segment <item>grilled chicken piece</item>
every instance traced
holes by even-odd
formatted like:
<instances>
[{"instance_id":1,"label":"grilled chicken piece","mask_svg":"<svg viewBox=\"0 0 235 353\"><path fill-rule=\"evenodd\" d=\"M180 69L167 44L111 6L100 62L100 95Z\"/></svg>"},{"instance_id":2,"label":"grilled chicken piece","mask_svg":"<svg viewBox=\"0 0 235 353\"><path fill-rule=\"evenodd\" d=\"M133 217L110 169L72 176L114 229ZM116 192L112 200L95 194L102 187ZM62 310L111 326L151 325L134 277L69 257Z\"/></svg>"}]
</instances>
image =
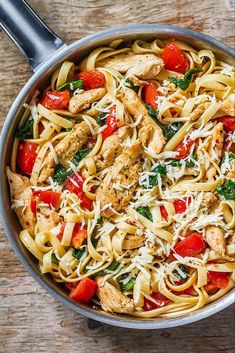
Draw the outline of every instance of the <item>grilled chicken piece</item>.
<instances>
[{"instance_id":1,"label":"grilled chicken piece","mask_svg":"<svg viewBox=\"0 0 235 353\"><path fill-rule=\"evenodd\" d=\"M235 179L235 161L231 161L231 170L226 173L226 176L230 179Z\"/></svg>"},{"instance_id":2,"label":"grilled chicken piece","mask_svg":"<svg viewBox=\"0 0 235 353\"><path fill-rule=\"evenodd\" d=\"M221 102L221 106L219 110L217 112L215 116L218 117L222 117L227 115L230 116L234 117L235 115L235 104L234 100L230 99L228 99Z\"/></svg>"},{"instance_id":3,"label":"grilled chicken piece","mask_svg":"<svg viewBox=\"0 0 235 353\"><path fill-rule=\"evenodd\" d=\"M130 131L130 128L126 126L123 126L110 136L105 139L99 152L94 158L94 159L96 166L96 170L99 171L113 164L113 163L118 155L122 152L123 148L121 144L129 135Z\"/></svg>"},{"instance_id":4,"label":"grilled chicken piece","mask_svg":"<svg viewBox=\"0 0 235 353\"><path fill-rule=\"evenodd\" d=\"M100 200L101 209L103 209L101 213L102 216L109 217L115 213L112 209L106 206L111 204L112 208L116 211L121 211L129 202L133 196L135 190L138 183L140 173L142 169L143 157L142 158L143 149L141 144L138 140L137 142L122 152L117 158L114 163L109 173L105 177L100 186L97 193L97 200ZM121 187L121 191L116 189L114 184L119 184L125 188Z\"/></svg>"},{"instance_id":5,"label":"grilled chicken piece","mask_svg":"<svg viewBox=\"0 0 235 353\"><path fill-rule=\"evenodd\" d=\"M224 237L225 233L223 229L221 227L212 225L206 227L205 236L206 240L208 244L211 248L213 250L217 253L222 256L224 256L226 251L226 242Z\"/></svg>"},{"instance_id":6,"label":"grilled chicken piece","mask_svg":"<svg viewBox=\"0 0 235 353\"><path fill-rule=\"evenodd\" d=\"M213 128L212 132L212 136L209 137L205 146L210 156L213 161L219 161L222 154L224 139L224 135L223 124L219 123ZM215 167L213 166L212 166L207 170L206 175L207 179L213 181L215 176L217 172Z\"/></svg>"},{"instance_id":7,"label":"grilled chicken piece","mask_svg":"<svg viewBox=\"0 0 235 353\"><path fill-rule=\"evenodd\" d=\"M20 175L11 171L10 168L7 168L7 175L10 187L10 192L13 204L19 201L23 206L15 206L14 209L17 215L22 228L28 230L29 233L33 235L36 223L36 219L35 215L31 210L30 203L32 192L30 185L29 179L26 177Z\"/></svg>"},{"instance_id":8,"label":"grilled chicken piece","mask_svg":"<svg viewBox=\"0 0 235 353\"><path fill-rule=\"evenodd\" d=\"M81 111L90 107L92 103L101 99L107 92L106 88L97 88L89 90L88 90L74 96L70 98L69 103L69 111L72 113L77 113Z\"/></svg>"},{"instance_id":9,"label":"grilled chicken piece","mask_svg":"<svg viewBox=\"0 0 235 353\"><path fill-rule=\"evenodd\" d=\"M128 79L130 79L135 85L139 85L145 81L143 80L155 79L156 77L163 68L164 67L164 63L162 59L151 53L147 54L135 54L130 52L130 53L121 54L111 57L109 57L103 60L98 62L98 66L108 68L112 68L118 71L127 75Z\"/></svg>"},{"instance_id":10,"label":"grilled chicken piece","mask_svg":"<svg viewBox=\"0 0 235 353\"><path fill-rule=\"evenodd\" d=\"M229 245L234 244L235 246L235 233L233 233L230 237L228 243Z\"/></svg>"},{"instance_id":11,"label":"grilled chicken piece","mask_svg":"<svg viewBox=\"0 0 235 353\"><path fill-rule=\"evenodd\" d=\"M72 130L55 146L55 151L57 155L59 161L65 168L69 168L69 161L73 159L74 153L78 151L88 140L91 135L90 129L86 122L81 122L80 124L76 124ZM46 156L42 165L42 167L39 175L37 184L39 185L44 183L50 176L53 176L54 172L55 162L52 153L49 151Z\"/></svg>"},{"instance_id":12,"label":"grilled chicken piece","mask_svg":"<svg viewBox=\"0 0 235 353\"><path fill-rule=\"evenodd\" d=\"M48 231L58 225L60 221L60 218L58 213L52 210L48 207L41 206L37 206L37 226L38 232Z\"/></svg>"},{"instance_id":13,"label":"grilled chicken piece","mask_svg":"<svg viewBox=\"0 0 235 353\"><path fill-rule=\"evenodd\" d=\"M127 234L122 243L122 248L125 250L129 250L138 248L144 245L144 237L140 236L133 235Z\"/></svg>"},{"instance_id":14,"label":"grilled chicken piece","mask_svg":"<svg viewBox=\"0 0 235 353\"><path fill-rule=\"evenodd\" d=\"M124 295L122 292L106 281L107 282L103 283L103 278L101 277L96 277L96 282L98 286L97 294L100 300L101 305L103 310L107 312L124 313L128 314L134 312L134 308L135 309L133 300Z\"/></svg>"},{"instance_id":15,"label":"grilled chicken piece","mask_svg":"<svg viewBox=\"0 0 235 353\"><path fill-rule=\"evenodd\" d=\"M203 102L199 104L189 115L190 120L192 121L196 121L205 111L210 105L211 104L207 102Z\"/></svg>"},{"instance_id":16,"label":"grilled chicken piece","mask_svg":"<svg viewBox=\"0 0 235 353\"><path fill-rule=\"evenodd\" d=\"M219 202L217 198L214 194L215 193L209 192L205 192L203 196L203 198L202 202L203 206L207 208L208 209L213 209L219 205Z\"/></svg>"},{"instance_id":17,"label":"grilled chicken piece","mask_svg":"<svg viewBox=\"0 0 235 353\"><path fill-rule=\"evenodd\" d=\"M124 86L118 93L121 102L125 104L126 108L135 121L138 119L141 114L142 118L139 124L139 138L143 145L149 147L156 153L160 153L166 141L161 128L158 126L148 114L147 110L136 93L131 89Z\"/></svg>"}]
</instances>

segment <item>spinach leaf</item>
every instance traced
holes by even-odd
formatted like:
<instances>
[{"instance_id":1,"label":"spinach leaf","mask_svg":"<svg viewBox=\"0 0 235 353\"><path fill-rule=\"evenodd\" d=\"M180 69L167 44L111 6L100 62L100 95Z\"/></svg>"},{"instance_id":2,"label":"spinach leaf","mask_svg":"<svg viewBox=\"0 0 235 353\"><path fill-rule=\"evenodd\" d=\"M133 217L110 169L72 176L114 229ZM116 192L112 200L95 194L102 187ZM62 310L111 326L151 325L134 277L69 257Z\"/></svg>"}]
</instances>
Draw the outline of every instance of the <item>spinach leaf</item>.
<instances>
[{"instance_id":1,"label":"spinach leaf","mask_svg":"<svg viewBox=\"0 0 235 353\"><path fill-rule=\"evenodd\" d=\"M96 121L97 123L98 124L102 126L104 126L106 124L106 120L108 113L106 112L100 112L98 116Z\"/></svg>"},{"instance_id":2,"label":"spinach leaf","mask_svg":"<svg viewBox=\"0 0 235 353\"><path fill-rule=\"evenodd\" d=\"M146 206L140 206L137 208L137 212L138 212L143 216L152 222L153 222L152 214L151 213L148 207Z\"/></svg>"},{"instance_id":3,"label":"spinach leaf","mask_svg":"<svg viewBox=\"0 0 235 353\"><path fill-rule=\"evenodd\" d=\"M123 281L121 281L119 282L122 290L125 291L129 291L133 289L135 284L135 281L132 277L128 282L124 284ZM122 280L128 277L128 275L123 275L122 278Z\"/></svg>"},{"instance_id":4,"label":"spinach leaf","mask_svg":"<svg viewBox=\"0 0 235 353\"><path fill-rule=\"evenodd\" d=\"M170 124L166 126L164 125L163 124L163 128L162 128L164 136L169 140L180 130L183 125L184 124L180 122L176 122L171 124Z\"/></svg>"},{"instance_id":5,"label":"spinach leaf","mask_svg":"<svg viewBox=\"0 0 235 353\"><path fill-rule=\"evenodd\" d=\"M154 110L148 103L145 103L146 108L148 109L148 113L149 115L154 121L162 130L165 137L169 140L174 136L176 132L180 130L180 129L183 125L184 124L180 122L176 122L168 125L164 125L160 122L159 122L157 118L158 114L158 110Z\"/></svg>"},{"instance_id":6,"label":"spinach leaf","mask_svg":"<svg viewBox=\"0 0 235 353\"><path fill-rule=\"evenodd\" d=\"M62 91L68 89L72 90L73 91L79 88L80 89L84 88L83 87L83 80L73 80L64 84L58 88L58 91Z\"/></svg>"},{"instance_id":7,"label":"spinach leaf","mask_svg":"<svg viewBox=\"0 0 235 353\"><path fill-rule=\"evenodd\" d=\"M186 160L186 167L193 167L195 164L196 159L197 161L197 157L198 156L194 155L188 160ZM181 167L182 165L182 161L180 160L171 160L169 164L169 165L177 167Z\"/></svg>"},{"instance_id":8,"label":"spinach leaf","mask_svg":"<svg viewBox=\"0 0 235 353\"><path fill-rule=\"evenodd\" d=\"M85 252L85 248L79 249L75 249L75 247L72 253L73 254L71 255L77 259L81 259L81 258Z\"/></svg>"},{"instance_id":9,"label":"spinach leaf","mask_svg":"<svg viewBox=\"0 0 235 353\"><path fill-rule=\"evenodd\" d=\"M217 187L216 190L219 194L223 196L226 200L235 200L235 182L231 181L233 180L228 180L223 184Z\"/></svg>"},{"instance_id":10,"label":"spinach leaf","mask_svg":"<svg viewBox=\"0 0 235 353\"><path fill-rule=\"evenodd\" d=\"M134 85L134 84L130 79L126 79L125 82L124 86L125 85L127 87L131 88L133 90L137 93L138 93L139 87Z\"/></svg>"},{"instance_id":11,"label":"spinach leaf","mask_svg":"<svg viewBox=\"0 0 235 353\"><path fill-rule=\"evenodd\" d=\"M152 171L151 169L151 173L155 173L154 174L149 176L149 186L152 187L157 185L158 183L158 174L162 175L160 176L165 176L166 174L166 166L164 165L158 164L160 165L157 165Z\"/></svg>"},{"instance_id":12,"label":"spinach leaf","mask_svg":"<svg viewBox=\"0 0 235 353\"><path fill-rule=\"evenodd\" d=\"M96 247L98 240L95 236L96 235L96 231L98 227L98 225L100 225L102 223L103 219L102 217L99 217L98 221L97 219L97 224L94 229L91 236L91 241L93 246Z\"/></svg>"},{"instance_id":13,"label":"spinach leaf","mask_svg":"<svg viewBox=\"0 0 235 353\"><path fill-rule=\"evenodd\" d=\"M52 253L51 256L51 261L54 263L58 264L59 262L59 261L56 257L54 253Z\"/></svg>"},{"instance_id":14,"label":"spinach leaf","mask_svg":"<svg viewBox=\"0 0 235 353\"><path fill-rule=\"evenodd\" d=\"M176 87L180 87L182 90L186 90L189 86L192 81L193 75L197 73L202 71L202 69L198 67L196 68L195 68L187 70L185 74L184 75L183 79L178 79L175 77L169 77L169 80L174 83Z\"/></svg>"},{"instance_id":15,"label":"spinach leaf","mask_svg":"<svg viewBox=\"0 0 235 353\"><path fill-rule=\"evenodd\" d=\"M102 276L110 273L111 272L116 270L120 265L120 263L115 260L108 266L108 267L96 273L96 275L102 275Z\"/></svg>"},{"instance_id":16,"label":"spinach leaf","mask_svg":"<svg viewBox=\"0 0 235 353\"><path fill-rule=\"evenodd\" d=\"M55 167L54 178L55 180L58 184L62 184L66 180L68 176L72 174L72 170L70 169L68 170L60 164L57 164Z\"/></svg>"},{"instance_id":17,"label":"spinach leaf","mask_svg":"<svg viewBox=\"0 0 235 353\"><path fill-rule=\"evenodd\" d=\"M20 139L20 140L25 139L29 139L33 138L33 122L34 124L33 118L32 120L28 120L26 121L24 126L20 128L18 128L16 133L16 137Z\"/></svg>"},{"instance_id":18,"label":"spinach leaf","mask_svg":"<svg viewBox=\"0 0 235 353\"><path fill-rule=\"evenodd\" d=\"M86 149L77 151L74 155L73 157L73 161L76 166L78 166L79 162L83 159L89 154L92 149L93 148L88 148Z\"/></svg>"},{"instance_id":19,"label":"spinach leaf","mask_svg":"<svg viewBox=\"0 0 235 353\"><path fill-rule=\"evenodd\" d=\"M235 159L235 154L234 153L230 151L229 153L228 151L229 158L228 156L228 160L229 162ZM225 161L226 159L226 154L224 154L222 159L220 163L220 168Z\"/></svg>"},{"instance_id":20,"label":"spinach leaf","mask_svg":"<svg viewBox=\"0 0 235 353\"><path fill-rule=\"evenodd\" d=\"M180 269L185 275L185 277L180 276L179 272L176 270L172 272L178 277L180 277L180 281L186 281L189 276L188 266L182 265L184 264L179 264L178 266Z\"/></svg>"}]
</instances>

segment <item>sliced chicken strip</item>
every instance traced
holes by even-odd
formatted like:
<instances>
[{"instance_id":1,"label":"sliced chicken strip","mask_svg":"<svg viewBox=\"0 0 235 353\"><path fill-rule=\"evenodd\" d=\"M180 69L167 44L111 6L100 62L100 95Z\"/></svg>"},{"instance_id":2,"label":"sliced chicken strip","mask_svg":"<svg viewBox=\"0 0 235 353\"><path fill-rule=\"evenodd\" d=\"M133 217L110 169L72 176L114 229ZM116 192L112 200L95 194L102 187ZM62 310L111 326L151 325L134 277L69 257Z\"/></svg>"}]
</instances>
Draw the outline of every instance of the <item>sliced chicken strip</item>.
<instances>
[{"instance_id":1,"label":"sliced chicken strip","mask_svg":"<svg viewBox=\"0 0 235 353\"><path fill-rule=\"evenodd\" d=\"M212 104L208 102L203 102L199 104L189 115L190 120L192 121L196 121L205 111L205 110Z\"/></svg>"},{"instance_id":2,"label":"sliced chicken strip","mask_svg":"<svg viewBox=\"0 0 235 353\"><path fill-rule=\"evenodd\" d=\"M123 148L121 144L128 137L130 132L130 128L126 126L122 126L124 127L119 128L115 133L105 139L99 152L94 158L94 159L96 166L96 170L99 171L113 164L113 163L118 155L122 152Z\"/></svg>"},{"instance_id":3,"label":"sliced chicken strip","mask_svg":"<svg viewBox=\"0 0 235 353\"><path fill-rule=\"evenodd\" d=\"M37 226L38 232L48 231L58 225L60 221L60 218L58 213L52 210L48 207L41 206L37 206Z\"/></svg>"},{"instance_id":4,"label":"sliced chicken strip","mask_svg":"<svg viewBox=\"0 0 235 353\"><path fill-rule=\"evenodd\" d=\"M97 192L97 200L100 200L101 209L103 209L101 213L102 216L109 217L117 211L121 211L129 202L133 196L135 190L138 183L140 173L142 169L142 165L144 160L142 155L143 151L142 144L138 140L136 143L122 152L119 157L117 157L109 173L105 177L100 186ZM116 189L114 184L121 186L120 188ZM111 205L112 209L109 206Z\"/></svg>"},{"instance_id":5,"label":"sliced chicken strip","mask_svg":"<svg viewBox=\"0 0 235 353\"><path fill-rule=\"evenodd\" d=\"M227 115L230 116L235 117L235 104L234 100L230 99L228 99L221 102L221 106L219 110L218 111L215 116L218 117L222 117Z\"/></svg>"},{"instance_id":6,"label":"sliced chicken strip","mask_svg":"<svg viewBox=\"0 0 235 353\"><path fill-rule=\"evenodd\" d=\"M135 121L138 119L141 114L142 118L139 124L139 138L143 145L149 147L156 153L160 153L166 141L161 128L157 125L149 115L146 108L136 93L131 89L126 87L122 87L118 92L119 98Z\"/></svg>"},{"instance_id":7,"label":"sliced chicken strip","mask_svg":"<svg viewBox=\"0 0 235 353\"><path fill-rule=\"evenodd\" d=\"M135 308L134 305L134 301L123 294L122 292L106 281L107 282L103 283L103 278L101 277L96 277L96 281L98 286L97 294L100 300L101 305L103 310L107 312L124 313L128 314L133 312Z\"/></svg>"},{"instance_id":8,"label":"sliced chicken strip","mask_svg":"<svg viewBox=\"0 0 235 353\"><path fill-rule=\"evenodd\" d=\"M91 135L90 129L86 122L81 122L80 124L76 124L72 130L55 146L55 151L57 155L60 164L62 164L65 168L69 168L69 163L73 158L74 153L78 151L88 140ZM52 153L49 151L44 160L38 179L38 185L42 184L51 176L53 176L54 172L55 162Z\"/></svg>"},{"instance_id":9,"label":"sliced chicken strip","mask_svg":"<svg viewBox=\"0 0 235 353\"><path fill-rule=\"evenodd\" d=\"M212 136L209 137L207 141L206 148L212 160L217 162L219 161L222 154L224 139L224 135L223 124L219 123L213 128L212 132ZM208 180L213 180L216 175L217 172L214 166L212 166L206 171L206 176Z\"/></svg>"},{"instance_id":10,"label":"sliced chicken strip","mask_svg":"<svg viewBox=\"0 0 235 353\"><path fill-rule=\"evenodd\" d=\"M69 111L72 113L77 113L81 111L90 107L92 103L93 103L101 99L107 92L106 88L97 88L86 91L85 91L70 98L69 105Z\"/></svg>"},{"instance_id":11,"label":"sliced chicken strip","mask_svg":"<svg viewBox=\"0 0 235 353\"><path fill-rule=\"evenodd\" d=\"M98 66L115 69L121 73L124 73L135 85L139 85L145 81L143 80L155 79L156 77L163 68L164 67L164 63L162 59L151 53L147 54L135 54L130 52L129 54L126 53L117 55L110 58L110 57L98 62Z\"/></svg>"},{"instance_id":12,"label":"sliced chicken strip","mask_svg":"<svg viewBox=\"0 0 235 353\"><path fill-rule=\"evenodd\" d=\"M20 175L11 171L10 168L7 168L7 175L10 187L10 192L12 200L13 205L15 205L14 209L17 215L22 228L28 230L29 234L34 234L34 231L36 223L36 219L35 214L31 211L30 204L32 192L30 185L29 179L26 177ZM19 205L18 207L17 202Z\"/></svg>"},{"instance_id":13,"label":"sliced chicken strip","mask_svg":"<svg viewBox=\"0 0 235 353\"><path fill-rule=\"evenodd\" d=\"M210 192L205 192L203 196L202 205L208 209L213 209L219 205L219 201L215 195L214 193Z\"/></svg>"},{"instance_id":14,"label":"sliced chicken strip","mask_svg":"<svg viewBox=\"0 0 235 353\"><path fill-rule=\"evenodd\" d=\"M205 236L206 240L208 244L211 248L213 250L220 255L224 256L226 251L226 242L224 237L225 233L224 231L221 227L212 225L206 227Z\"/></svg>"},{"instance_id":15,"label":"sliced chicken strip","mask_svg":"<svg viewBox=\"0 0 235 353\"><path fill-rule=\"evenodd\" d=\"M129 250L138 248L144 245L144 237L140 236L133 235L129 234L127 234L122 243L122 248L125 250Z\"/></svg>"}]
</instances>

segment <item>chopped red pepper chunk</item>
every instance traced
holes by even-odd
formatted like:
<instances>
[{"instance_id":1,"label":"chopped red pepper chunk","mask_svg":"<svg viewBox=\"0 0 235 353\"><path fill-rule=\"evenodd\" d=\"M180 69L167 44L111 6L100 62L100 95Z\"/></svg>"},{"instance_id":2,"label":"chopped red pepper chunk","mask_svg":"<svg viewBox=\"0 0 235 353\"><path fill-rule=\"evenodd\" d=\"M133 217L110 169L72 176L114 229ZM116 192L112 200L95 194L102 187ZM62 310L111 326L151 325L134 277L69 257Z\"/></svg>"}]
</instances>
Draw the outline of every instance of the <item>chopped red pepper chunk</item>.
<instances>
[{"instance_id":1,"label":"chopped red pepper chunk","mask_svg":"<svg viewBox=\"0 0 235 353\"><path fill-rule=\"evenodd\" d=\"M179 199L174 201L173 204L174 204L175 212L178 214L184 213L189 205L190 205L191 201L191 197L188 197L183 200Z\"/></svg>"},{"instance_id":2,"label":"chopped red pepper chunk","mask_svg":"<svg viewBox=\"0 0 235 353\"><path fill-rule=\"evenodd\" d=\"M82 71L76 75L76 78L80 80L83 80L83 89L86 90L98 88L103 87L105 84L105 77L102 72L96 71Z\"/></svg>"},{"instance_id":3,"label":"chopped red pepper chunk","mask_svg":"<svg viewBox=\"0 0 235 353\"><path fill-rule=\"evenodd\" d=\"M106 119L106 127L102 132L102 136L103 140L107 138L109 136L115 131L119 128L118 127L116 119L116 107L114 104L110 109Z\"/></svg>"},{"instance_id":4,"label":"chopped red pepper chunk","mask_svg":"<svg viewBox=\"0 0 235 353\"><path fill-rule=\"evenodd\" d=\"M208 283L206 284L211 284L220 289L226 288L228 286L229 280L229 273L225 272L220 272L208 271L207 276Z\"/></svg>"},{"instance_id":5,"label":"chopped red pepper chunk","mask_svg":"<svg viewBox=\"0 0 235 353\"><path fill-rule=\"evenodd\" d=\"M17 154L17 164L20 170L26 174L31 175L34 164L37 156L36 152L37 146L36 144L28 141L23 141L19 143Z\"/></svg>"},{"instance_id":6,"label":"chopped red pepper chunk","mask_svg":"<svg viewBox=\"0 0 235 353\"><path fill-rule=\"evenodd\" d=\"M204 250L206 246L204 241L199 233L194 232L176 245L174 249L177 254L183 257L188 257L194 256L200 253Z\"/></svg>"},{"instance_id":7,"label":"chopped red pepper chunk","mask_svg":"<svg viewBox=\"0 0 235 353\"><path fill-rule=\"evenodd\" d=\"M50 110L57 109L65 109L69 106L68 105L70 98L70 94L69 90L65 90L61 92L53 91L49 91L45 93L41 101L41 104L46 108Z\"/></svg>"},{"instance_id":8,"label":"chopped red pepper chunk","mask_svg":"<svg viewBox=\"0 0 235 353\"><path fill-rule=\"evenodd\" d=\"M69 297L74 300L85 304L89 303L92 298L95 294L97 289L97 285L95 281L94 281L89 278L84 278L86 279L82 279L78 284L77 287L73 288L70 293Z\"/></svg>"},{"instance_id":9,"label":"chopped red pepper chunk","mask_svg":"<svg viewBox=\"0 0 235 353\"><path fill-rule=\"evenodd\" d=\"M74 226L73 232L72 235L71 242L74 248L80 248L87 236L87 229L85 228L81 228L81 224L80 223L76 223ZM60 233L56 236L61 240L62 239L64 231L66 224L66 222L63 222L60 229Z\"/></svg>"},{"instance_id":10,"label":"chopped red pepper chunk","mask_svg":"<svg viewBox=\"0 0 235 353\"><path fill-rule=\"evenodd\" d=\"M178 154L174 159L177 160L183 159L187 157L189 155L191 148L192 145L195 144L195 148L198 144L198 142L194 140L187 139L187 141L183 141L179 143L176 147L174 151L179 153Z\"/></svg>"},{"instance_id":11,"label":"chopped red pepper chunk","mask_svg":"<svg viewBox=\"0 0 235 353\"><path fill-rule=\"evenodd\" d=\"M222 122L224 131L227 133L234 132L235 130L235 117L229 116L223 116L225 117L221 117L213 119L214 121L218 122Z\"/></svg>"},{"instance_id":12,"label":"chopped red pepper chunk","mask_svg":"<svg viewBox=\"0 0 235 353\"><path fill-rule=\"evenodd\" d=\"M151 301L150 299L144 298L144 304L143 309L144 311L148 311L160 308L166 305L171 302L170 299L169 299L162 294L160 293L152 293L151 296L155 302Z\"/></svg>"},{"instance_id":13,"label":"chopped red pepper chunk","mask_svg":"<svg viewBox=\"0 0 235 353\"><path fill-rule=\"evenodd\" d=\"M168 69L183 74L188 70L189 66L188 60L186 58L180 47L174 42L169 42L164 49L161 57L164 62L165 66L165 69Z\"/></svg>"},{"instance_id":14,"label":"chopped red pepper chunk","mask_svg":"<svg viewBox=\"0 0 235 353\"><path fill-rule=\"evenodd\" d=\"M144 94L144 101L149 104L155 110L157 110L158 106L156 102L158 95L158 89L157 85L153 82L152 82L145 84L143 92Z\"/></svg>"},{"instance_id":15,"label":"chopped red pepper chunk","mask_svg":"<svg viewBox=\"0 0 235 353\"><path fill-rule=\"evenodd\" d=\"M32 193L30 205L31 211L34 213L36 213L36 198L39 197L41 201L48 204L51 208L58 209L60 204L60 198L61 194L60 192L56 192L49 190L45 190L47 191L35 191Z\"/></svg>"},{"instance_id":16,"label":"chopped red pepper chunk","mask_svg":"<svg viewBox=\"0 0 235 353\"><path fill-rule=\"evenodd\" d=\"M74 193L80 198L81 202L81 206L84 208L86 208L91 211L93 208L93 204L92 200L87 197L83 191L83 184L85 180L85 178L80 174L73 174L67 178L64 184L64 185L70 192Z\"/></svg>"}]
</instances>

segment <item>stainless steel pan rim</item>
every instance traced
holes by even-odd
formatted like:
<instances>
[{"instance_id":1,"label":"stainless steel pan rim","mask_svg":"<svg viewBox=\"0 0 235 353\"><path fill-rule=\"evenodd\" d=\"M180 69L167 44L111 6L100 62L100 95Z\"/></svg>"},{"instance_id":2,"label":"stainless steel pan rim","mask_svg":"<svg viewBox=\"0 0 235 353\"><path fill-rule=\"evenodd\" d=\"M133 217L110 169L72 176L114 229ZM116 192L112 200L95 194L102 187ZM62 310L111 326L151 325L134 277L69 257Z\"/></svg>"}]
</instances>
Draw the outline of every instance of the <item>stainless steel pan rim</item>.
<instances>
[{"instance_id":1,"label":"stainless steel pan rim","mask_svg":"<svg viewBox=\"0 0 235 353\"><path fill-rule=\"evenodd\" d=\"M16 114L29 92L37 82L49 69L80 49L103 40L107 41L122 37L122 38L154 34L156 37L160 34L175 37L184 37L194 41L200 41L217 49L230 57L234 57L234 50L221 42L204 34L176 26L172 26L161 24L145 24L141 25L131 25L114 28L90 35L60 50L46 62L40 66L38 70L23 88L13 104L8 114L1 134L0 149L0 181L1 185L0 190L0 209L2 216L3 225L8 238L15 252L26 269L38 283L56 299L60 301L69 308L83 315L101 322L108 324L125 328L144 329L160 329L184 325L190 323L203 319L220 311L232 304L234 301L234 291L230 291L225 296L218 300L189 315L182 316L177 318L163 318L141 319L113 314L109 314L83 305L77 304L72 301L64 294L46 277L39 272L30 257L26 255L24 250L17 240L17 232L9 218L10 207L5 171L7 156L7 146L9 138L12 133L11 128L13 122Z\"/></svg>"}]
</instances>

